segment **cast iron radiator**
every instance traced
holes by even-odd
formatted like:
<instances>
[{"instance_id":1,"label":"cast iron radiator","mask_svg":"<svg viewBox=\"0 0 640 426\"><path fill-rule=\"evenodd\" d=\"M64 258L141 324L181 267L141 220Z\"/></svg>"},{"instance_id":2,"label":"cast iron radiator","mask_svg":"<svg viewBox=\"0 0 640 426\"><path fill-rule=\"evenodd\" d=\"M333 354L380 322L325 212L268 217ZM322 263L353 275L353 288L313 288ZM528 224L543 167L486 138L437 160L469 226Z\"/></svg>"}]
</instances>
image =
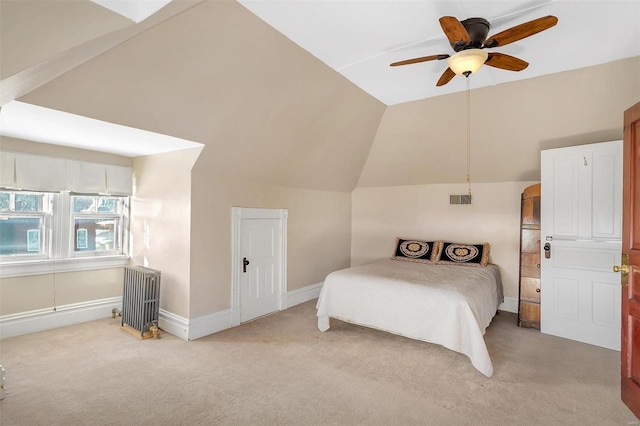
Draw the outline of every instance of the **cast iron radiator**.
<instances>
[{"instance_id":1,"label":"cast iron radiator","mask_svg":"<svg viewBox=\"0 0 640 426\"><path fill-rule=\"evenodd\" d=\"M122 317L122 326L128 326L140 332L140 337L153 325L157 325L159 313L159 307L161 272L141 266L133 266L131 267L125 267L124 276L123 302Z\"/></svg>"}]
</instances>

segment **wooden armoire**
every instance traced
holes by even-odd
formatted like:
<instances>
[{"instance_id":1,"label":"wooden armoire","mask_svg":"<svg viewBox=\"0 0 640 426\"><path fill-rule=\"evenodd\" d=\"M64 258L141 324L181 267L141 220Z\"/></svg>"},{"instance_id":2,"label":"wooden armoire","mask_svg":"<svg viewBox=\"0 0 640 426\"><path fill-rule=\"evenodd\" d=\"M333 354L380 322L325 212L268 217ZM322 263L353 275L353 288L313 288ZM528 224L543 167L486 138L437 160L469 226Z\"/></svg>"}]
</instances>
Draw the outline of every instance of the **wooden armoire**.
<instances>
[{"instance_id":1,"label":"wooden armoire","mask_svg":"<svg viewBox=\"0 0 640 426\"><path fill-rule=\"evenodd\" d=\"M518 326L540 329L540 251L541 247L540 222L540 214L541 184L536 184L526 188L522 194L521 201L520 251L520 269L518 315Z\"/></svg>"}]
</instances>

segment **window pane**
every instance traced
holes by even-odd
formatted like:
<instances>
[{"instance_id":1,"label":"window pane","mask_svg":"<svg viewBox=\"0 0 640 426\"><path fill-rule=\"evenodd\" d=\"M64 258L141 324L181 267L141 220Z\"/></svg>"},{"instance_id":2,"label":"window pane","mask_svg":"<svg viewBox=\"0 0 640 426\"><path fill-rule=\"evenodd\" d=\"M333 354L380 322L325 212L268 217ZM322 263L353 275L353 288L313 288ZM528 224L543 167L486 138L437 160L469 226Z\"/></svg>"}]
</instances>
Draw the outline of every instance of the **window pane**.
<instances>
[{"instance_id":1,"label":"window pane","mask_svg":"<svg viewBox=\"0 0 640 426\"><path fill-rule=\"evenodd\" d=\"M0 210L9 210L10 208L10 198L11 194L7 192L1 192L0 195Z\"/></svg>"},{"instance_id":2,"label":"window pane","mask_svg":"<svg viewBox=\"0 0 640 426\"><path fill-rule=\"evenodd\" d=\"M15 211L30 212L36 212L41 211L40 202L41 196L36 194L25 194L15 193Z\"/></svg>"},{"instance_id":3,"label":"window pane","mask_svg":"<svg viewBox=\"0 0 640 426\"><path fill-rule=\"evenodd\" d=\"M94 204L95 204L96 198L92 197L88 197L74 196L73 199L73 213L90 213L96 211Z\"/></svg>"},{"instance_id":4,"label":"window pane","mask_svg":"<svg viewBox=\"0 0 640 426\"><path fill-rule=\"evenodd\" d=\"M119 250L120 248L117 234L119 218L83 218L81 219L75 219L74 230L75 228L74 245L74 251L78 252L87 251L92 251Z\"/></svg>"},{"instance_id":5,"label":"window pane","mask_svg":"<svg viewBox=\"0 0 640 426\"><path fill-rule=\"evenodd\" d=\"M98 201L99 201L97 211L100 212L117 213L117 208L116 210L117 205L116 200L115 198L104 198L100 197Z\"/></svg>"},{"instance_id":6,"label":"window pane","mask_svg":"<svg viewBox=\"0 0 640 426\"><path fill-rule=\"evenodd\" d=\"M0 255L33 254L41 254L43 245L42 240L43 236L40 230L42 229L42 218L35 217L10 217L0 221Z\"/></svg>"}]
</instances>

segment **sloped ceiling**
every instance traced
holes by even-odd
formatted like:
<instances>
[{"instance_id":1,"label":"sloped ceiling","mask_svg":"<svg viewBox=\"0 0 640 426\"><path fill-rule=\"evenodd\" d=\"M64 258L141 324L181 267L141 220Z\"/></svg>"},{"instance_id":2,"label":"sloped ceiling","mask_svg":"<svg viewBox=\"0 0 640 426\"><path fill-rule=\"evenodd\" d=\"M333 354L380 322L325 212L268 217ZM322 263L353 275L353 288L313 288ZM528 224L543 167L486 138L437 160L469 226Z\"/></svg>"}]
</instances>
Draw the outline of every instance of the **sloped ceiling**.
<instances>
[{"instance_id":1,"label":"sloped ceiling","mask_svg":"<svg viewBox=\"0 0 640 426\"><path fill-rule=\"evenodd\" d=\"M3 75L0 84L0 139L6 136L87 149L121 155L132 156L170 151L197 145L193 142L146 132L144 137L153 139L154 144L131 144L127 141L137 140L142 133L137 129L72 114L31 105L20 104L13 101L61 75L198 3L201 0L183 0L166 5L167 0L128 0L117 4L118 13L110 11L89 0L26 1L19 0L1 0L0 5L0 71ZM83 135L100 133L102 137L83 140ZM152 17L134 25L134 21L154 12ZM124 135L124 139L115 140L110 135ZM62 125L63 122L75 122L73 127ZM39 126L29 126L29 122L39 122ZM131 15L131 19L124 17L120 13ZM123 3L130 4L130 8L122 7ZM109 132L103 132L107 128L111 128ZM106 0L111 6L112 0Z\"/></svg>"},{"instance_id":2,"label":"sloped ceiling","mask_svg":"<svg viewBox=\"0 0 640 426\"><path fill-rule=\"evenodd\" d=\"M20 0L0 0L2 80L0 93L26 103L205 144L199 165L234 178L300 188L348 191L357 186L379 186L464 181L464 101L461 92L387 107L233 0L175 0L138 25L87 0L58 0L54 3L65 11L46 11L50 2L24 2ZM570 143L589 143L621 136L618 118L624 108L640 97L640 61L636 58L595 67L473 90L472 126L474 133L472 159L473 177L483 181L535 180L539 177L538 150ZM607 29L596 26L588 31L606 34ZM568 114L570 127L557 119ZM437 2L444 15L448 2ZM508 143L516 137L519 144Z\"/></svg>"},{"instance_id":3,"label":"sloped ceiling","mask_svg":"<svg viewBox=\"0 0 640 426\"><path fill-rule=\"evenodd\" d=\"M622 119L624 110L640 100L640 56L601 65L553 74L470 91L470 169L472 182L534 181L540 180L540 150L622 139ZM412 185L427 183L461 183L465 181L467 150L466 98L464 92L387 107L358 185L364 187Z\"/></svg>"},{"instance_id":4,"label":"sloped ceiling","mask_svg":"<svg viewBox=\"0 0 640 426\"><path fill-rule=\"evenodd\" d=\"M114 13L89 1L30 1L2 0L0 4L0 54L1 61L0 78L3 79L57 56L74 47L114 31L133 25L133 21Z\"/></svg>"},{"instance_id":5,"label":"sloped ceiling","mask_svg":"<svg viewBox=\"0 0 640 426\"><path fill-rule=\"evenodd\" d=\"M210 162L211 169L239 178L292 187L333 190L350 190L356 185L385 106L297 46L234 1L205 1L119 45L22 97L20 101L206 144L200 161Z\"/></svg>"}]
</instances>

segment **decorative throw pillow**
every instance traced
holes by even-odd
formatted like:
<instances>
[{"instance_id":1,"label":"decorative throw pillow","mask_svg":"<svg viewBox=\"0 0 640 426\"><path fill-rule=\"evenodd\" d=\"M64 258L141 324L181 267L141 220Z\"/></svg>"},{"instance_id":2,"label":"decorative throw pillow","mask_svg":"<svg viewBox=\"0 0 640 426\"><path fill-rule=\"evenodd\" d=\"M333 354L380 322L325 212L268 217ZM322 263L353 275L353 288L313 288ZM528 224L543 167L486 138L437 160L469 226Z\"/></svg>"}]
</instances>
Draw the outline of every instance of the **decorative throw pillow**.
<instances>
[{"instance_id":1,"label":"decorative throw pillow","mask_svg":"<svg viewBox=\"0 0 640 426\"><path fill-rule=\"evenodd\" d=\"M397 238L395 247L395 251L392 259L415 262L428 263L437 262L439 257L440 249L440 241L429 241L405 239Z\"/></svg>"},{"instance_id":2,"label":"decorative throw pillow","mask_svg":"<svg viewBox=\"0 0 640 426\"><path fill-rule=\"evenodd\" d=\"M470 266L481 266L485 267L488 263L489 257L490 245L489 243L477 244L468 244L447 242L443 242L442 244L439 263L456 264L462 264Z\"/></svg>"}]
</instances>

